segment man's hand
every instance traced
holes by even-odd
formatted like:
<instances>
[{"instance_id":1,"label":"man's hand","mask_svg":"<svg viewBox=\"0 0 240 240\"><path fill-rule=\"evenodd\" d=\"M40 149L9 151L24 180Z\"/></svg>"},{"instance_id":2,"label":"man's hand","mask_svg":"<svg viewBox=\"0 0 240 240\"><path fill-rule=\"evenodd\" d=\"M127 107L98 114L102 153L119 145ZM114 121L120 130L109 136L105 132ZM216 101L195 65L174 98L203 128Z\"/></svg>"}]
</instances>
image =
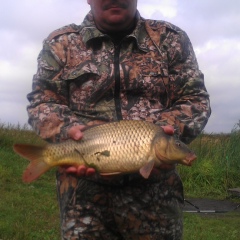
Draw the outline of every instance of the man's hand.
<instances>
[{"instance_id":1,"label":"man's hand","mask_svg":"<svg viewBox=\"0 0 240 240\"><path fill-rule=\"evenodd\" d=\"M68 136L72 139L77 141L81 139L83 137L83 133L81 132L87 127L84 125L78 125L71 127L68 131Z\"/></svg>"},{"instance_id":2,"label":"man's hand","mask_svg":"<svg viewBox=\"0 0 240 240\"><path fill-rule=\"evenodd\" d=\"M67 166L65 167L65 171L68 173L72 173L78 176L79 177L89 176L93 176L96 172L94 168L89 168L84 165L81 165L77 166ZM69 129L68 134L70 138L77 141L82 139L83 135L83 133L82 131L87 127L84 125L76 125L78 126L74 126Z\"/></svg>"},{"instance_id":3,"label":"man's hand","mask_svg":"<svg viewBox=\"0 0 240 240\"><path fill-rule=\"evenodd\" d=\"M167 126L161 126L165 133L169 135L173 135L174 134L174 130L173 126L169 125L165 125Z\"/></svg>"},{"instance_id":4,"label":"man's hand","mask_svg":"<svg viewBox=\"0 0 240 240\"><path fill-rule=\"evenodd\" d=\"M175 166L174 164L162 164L157 168L159 169L155 168L154 168L152 172L154 173L158 173L159 170L157 169L166 170L172 170L176 167ZM174 130L173 126L169 125L165 125L167 126L161 126L165 133L169 135L173 135L174 134Z\"/></svg>"},{"instance_id":5,"label":"man's hand","mask_svg":"<svg viewBox=\"0 0 240 240\"><path fill-rule=\"evenodd\" d=\"M72 173L78 176L78 177L91 176L95 175L96 171L94 168L89 168L84 165L81 165L77 166L72 166L66 167L66 172L68 173Z\"/></svg>"}]
</instances>

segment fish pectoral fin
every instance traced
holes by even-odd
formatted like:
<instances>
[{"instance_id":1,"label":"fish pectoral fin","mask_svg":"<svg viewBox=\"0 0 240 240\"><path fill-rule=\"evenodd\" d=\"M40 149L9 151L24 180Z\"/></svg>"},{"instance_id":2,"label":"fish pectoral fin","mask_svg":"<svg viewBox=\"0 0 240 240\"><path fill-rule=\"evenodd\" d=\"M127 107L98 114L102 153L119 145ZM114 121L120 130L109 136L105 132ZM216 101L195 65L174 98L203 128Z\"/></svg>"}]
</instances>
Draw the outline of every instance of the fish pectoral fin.
<instances>
[{"instance_id":1,"label":"fish pectoral fin","mask_svg":"<svg viewBox=\"0 0 240 240\"><path fill-rule=\"evenodd\" d=\"M150 161L145 165L141 168L140 169L139 171L142 176L146 179L148 178L154 166L155 162L156 161L152 160Z\"/></svg>"}]
</instances>

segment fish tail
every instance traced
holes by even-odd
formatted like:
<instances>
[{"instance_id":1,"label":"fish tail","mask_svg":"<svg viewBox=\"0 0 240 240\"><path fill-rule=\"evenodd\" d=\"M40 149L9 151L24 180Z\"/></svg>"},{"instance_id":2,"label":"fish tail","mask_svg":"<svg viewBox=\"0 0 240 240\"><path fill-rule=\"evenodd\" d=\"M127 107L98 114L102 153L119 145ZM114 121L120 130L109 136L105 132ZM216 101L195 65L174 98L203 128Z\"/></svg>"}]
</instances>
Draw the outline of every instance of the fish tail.
<instances>
[{"instance_id":1,"label":"fish tail","mask_svg":"<svg viewBox=\"0 0 240 240\"><path fill-rule=\"evenodd\" d=\"M44 161L43 152L45 148L44 146L38 146L23 144L15 144L13 147L14 151L20 155L21 156L29 160L30 162L23 174L22 178L23 182L29 183L35 180L48 170L49 170L51 166L50 166Z\"/></svg>"}]
</instances>

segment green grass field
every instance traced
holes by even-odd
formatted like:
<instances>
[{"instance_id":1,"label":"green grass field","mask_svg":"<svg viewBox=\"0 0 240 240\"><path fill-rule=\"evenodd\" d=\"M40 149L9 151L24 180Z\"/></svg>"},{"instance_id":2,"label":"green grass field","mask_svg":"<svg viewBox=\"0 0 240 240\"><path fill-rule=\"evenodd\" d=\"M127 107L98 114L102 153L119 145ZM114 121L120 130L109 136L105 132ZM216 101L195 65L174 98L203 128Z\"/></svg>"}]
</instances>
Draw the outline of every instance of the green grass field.
<instances>
[{"instance_id":1,"label":"green grass field","mask_svg":"<svg viewBox=\"0 0 240 240\"><path fill-rule=\"evenodd\" d=\"M57 204L55 184L55 170L49 171L34 183L28 184L22 183L21 176L28 163L26 160L20 157L13 152L12 147L13 143L29 143L38 144L42 142L33 132L24 127L0 124L0 188L1 192L0 199L0 240L56 240L60 239L60 231L58 204ZM190 167L179 166L179 171L184 183L186 197L195 197L221 199L226 199L228 188L240 187L240 179L239 175L240 169L240 131L236 131L228 135L221 134L217 135L201 135L191 144L191 148L197 153L198 159L194 166ZM223 214L213 214L209 215L184 213L184 240L238 240L240 235L240 211ZM240 202L240 199L233 200Z\"/></svg>"}]
</instances>

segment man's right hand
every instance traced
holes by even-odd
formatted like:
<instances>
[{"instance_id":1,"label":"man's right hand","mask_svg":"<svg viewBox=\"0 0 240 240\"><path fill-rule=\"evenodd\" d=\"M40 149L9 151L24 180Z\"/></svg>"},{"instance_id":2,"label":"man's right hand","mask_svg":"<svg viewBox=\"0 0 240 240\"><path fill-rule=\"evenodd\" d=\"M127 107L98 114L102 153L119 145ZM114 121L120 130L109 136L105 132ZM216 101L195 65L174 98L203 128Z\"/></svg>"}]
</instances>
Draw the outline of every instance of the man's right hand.
<instances>
[{"instance_id":1,"label":"man's right hand","mask_svg":"<svg viewBox=\"0 0 240 240\"><path fill-rule=\"evenodd\" d=\"M68 166L64 167L66 172L69 173L75 174L76 176L81 177L87 176L91 176L95 175L96 171L94 168L89 168L84 165L80 165L78 166ZM86 127L85 125L78 125L71 127L68 132L69 138L73 139L73 140L77 141L81 140L83 136L83 132Z\"/></svg>"},{"instance_id":2,"label":"man's right hand","mask_svg":"<svg viewBox=\"0 0 240 240\"><path fill-rule=\"evenodd\" d=\"M84 125L77 125L72 127L68 130L68 134L69 138L70 138L77 141L81 139L83 137L83 133L82 131L87 127Z\"/></svg>"}]
</instances>

